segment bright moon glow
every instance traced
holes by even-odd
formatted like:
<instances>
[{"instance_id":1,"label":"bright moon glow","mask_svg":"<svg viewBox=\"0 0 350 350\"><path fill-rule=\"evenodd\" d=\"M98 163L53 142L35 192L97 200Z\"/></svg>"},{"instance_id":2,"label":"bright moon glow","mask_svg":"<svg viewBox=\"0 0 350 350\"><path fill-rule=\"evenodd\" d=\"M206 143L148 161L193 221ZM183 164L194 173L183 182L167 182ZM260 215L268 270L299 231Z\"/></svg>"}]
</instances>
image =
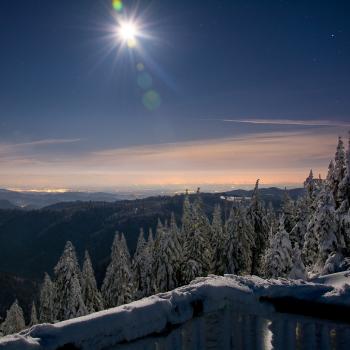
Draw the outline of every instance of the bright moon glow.
<instances>
[{"instance_id":1,"label":"bright moon glow","mask_svg":"<svg viewBox=\"0 0 350 350\"><path fill-rule=\"evenodd\" d=\"M132 47L136 45L136 38L138 35L138 29L135 23L129 22L122 22L118 28L118 34L121 40L126 43L130 47Z\"/></svg>"}]
</instances>

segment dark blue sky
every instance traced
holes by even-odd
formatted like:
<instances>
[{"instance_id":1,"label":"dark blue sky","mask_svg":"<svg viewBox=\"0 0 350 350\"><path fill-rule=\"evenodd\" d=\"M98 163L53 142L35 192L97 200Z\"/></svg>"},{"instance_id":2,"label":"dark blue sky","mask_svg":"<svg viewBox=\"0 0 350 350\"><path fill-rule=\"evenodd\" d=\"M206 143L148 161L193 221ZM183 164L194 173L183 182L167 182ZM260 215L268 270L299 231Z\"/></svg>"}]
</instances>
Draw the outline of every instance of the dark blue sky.
<instances>
[{"instance_id":1,"label":"dark blue sky","mask_svg":"<svg viewBox=\"0 0 350 350\"><path fill-rule=\"evenodd\" d=\"M151 1L124 1L124 15L134 13L144 32L153 38L138 39L143 50L122 48L117 56L117 40L113 40L108 31L115 25L113 9L109 0L63 0L59 1L35 0L1 0L0 5L0 41L1 45L0 66L0 140L2 144L19 144L44 140L62 140L57 148L54 142L44 149L46 153L71 152L77 154L137 145L215 139L241 136L247 134L286 131L285 123L271 124L271 119L309 121L331 121L337 124L350 122L350 2L345 0L291 1L274 0L184 1L157 0ZM139 75L135 64L144 63L145 71L152 80L152 89L161 97L160 107L150 111L142 102L145 91L136 83ZM288 132L316 128L311 125L292 125L288 122ZM224 119L244 120L261 119L270 121L266 123L223 122ZM67 146L64 141L80 140ZM324 133L324 126L317 126L315 132L321 128Z\"/></svg>"}]
</instances>

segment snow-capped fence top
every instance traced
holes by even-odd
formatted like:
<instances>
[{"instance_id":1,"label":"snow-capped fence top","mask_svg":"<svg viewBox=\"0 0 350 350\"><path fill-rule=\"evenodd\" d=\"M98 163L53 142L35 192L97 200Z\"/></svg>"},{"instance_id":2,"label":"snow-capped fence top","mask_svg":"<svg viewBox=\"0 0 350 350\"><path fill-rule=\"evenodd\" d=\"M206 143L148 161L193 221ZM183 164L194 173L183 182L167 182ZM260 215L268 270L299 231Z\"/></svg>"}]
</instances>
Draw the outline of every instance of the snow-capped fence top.
<instances>
[{"instance_id":1,"label":"snow-capped fence top","mask_svg":"<svg viewBox=\"0 0 350 350\"><path fill-rule=\"evenodd\" d=\"M277 280L265 280L255 276L243 277L227 275L225 277L211 276L197 279L190 284L172 291L145 298L132 303L78 318L53 324L44 324L38 325L14 335L5 337L0 340L0 349L18 350L35 349L55 350L68 344L72 344L78 349L91 349L95 350L144 337L151 334L160 333L170 326L182 324L200 313L205 313L218 310L229 304L238 310L252 310L256 313L274 312L272 306L260 302L261 298L267 298L271 300L286 297L307 301L350 305L350 293L346 285L338 289L330 285L294 280L281 279Z\"/></svg>"}]
</instances>

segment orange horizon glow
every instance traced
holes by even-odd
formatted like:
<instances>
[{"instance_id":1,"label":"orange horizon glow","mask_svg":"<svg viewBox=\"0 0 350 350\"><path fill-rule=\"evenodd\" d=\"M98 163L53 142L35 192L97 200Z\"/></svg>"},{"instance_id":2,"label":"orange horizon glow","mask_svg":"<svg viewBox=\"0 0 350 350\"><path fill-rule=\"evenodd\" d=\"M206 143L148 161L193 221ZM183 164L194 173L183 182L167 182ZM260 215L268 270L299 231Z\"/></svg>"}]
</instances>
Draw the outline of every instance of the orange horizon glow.
<instances>
[{"instance_id":1,"label":"orange horizon glow","mask_svg":"<svg viewBox=\"0 0 350 350\"><path fill-rule=\"evenodd\" d=\"M138 186L177 186L216 185L253 185L258 177L263 185L302 185L312 167L316 177L320 173L325 176L329 162L333 157L337 141L335 133L323 134L300 132L280 132L278 133L253 134L240 137L128 147L87 152L81 155L65 154L55 159L45 154L21 154L17 148L5 158L0 159L0 186L8 188L55 189L62 189L82 187L87 188L96 188Z\"/></svg>"}]
</instances>

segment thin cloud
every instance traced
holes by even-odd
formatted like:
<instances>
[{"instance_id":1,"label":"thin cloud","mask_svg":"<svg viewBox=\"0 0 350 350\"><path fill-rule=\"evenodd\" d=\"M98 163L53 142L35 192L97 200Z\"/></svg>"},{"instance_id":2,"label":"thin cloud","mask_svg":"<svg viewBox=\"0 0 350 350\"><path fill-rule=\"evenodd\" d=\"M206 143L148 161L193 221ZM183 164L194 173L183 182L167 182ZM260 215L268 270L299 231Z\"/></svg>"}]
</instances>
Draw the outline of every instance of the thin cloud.
<instances>
[{"instance_id":1,"label":"thin cloud","mask_svg":"<svg viewBox=\"0 0 350 350\"><path fill-rule=\"evenodd\" d=\"M71 139L46 139L38 140L22 143L11 144L12 147L35 146L41 146L50 145L63 144L76 143L82 141L82 139L78 138L73 138Z\"/></svg>"},{"instance_id":2,"label":"thin cloud","mask_svg":"<svg viewBox=\"0 0 350 350\"><path fill-rule=\"evenodd\" d=\"M204 120L219 121L223 122L240 123L248 124L271 125L275 125L296 126L314 126L337 127L350 127L350 123L340 121L324 120L303 120L281 119L201 119Z\"/></svg>"},{"instance_id":3,"label":"thin cloud","mask_svg":"<svg viewBox=\"0 0 350 350\"><path fill-rule=\"evenodd\" d=\"M58 148L62 145L67 145L79 142L83 140L79 138L64 139L66 138L60 138L58 139L44 139L18 143L0 143L0 158L2 161L7 160L13 160L25 162L28 160L34 158L35 159L40 153L44 154L52 151L52 147L46 148L44 146L57 146ZM52 153L50 157L52 158Z\"/></svg>"}]
</instances>

